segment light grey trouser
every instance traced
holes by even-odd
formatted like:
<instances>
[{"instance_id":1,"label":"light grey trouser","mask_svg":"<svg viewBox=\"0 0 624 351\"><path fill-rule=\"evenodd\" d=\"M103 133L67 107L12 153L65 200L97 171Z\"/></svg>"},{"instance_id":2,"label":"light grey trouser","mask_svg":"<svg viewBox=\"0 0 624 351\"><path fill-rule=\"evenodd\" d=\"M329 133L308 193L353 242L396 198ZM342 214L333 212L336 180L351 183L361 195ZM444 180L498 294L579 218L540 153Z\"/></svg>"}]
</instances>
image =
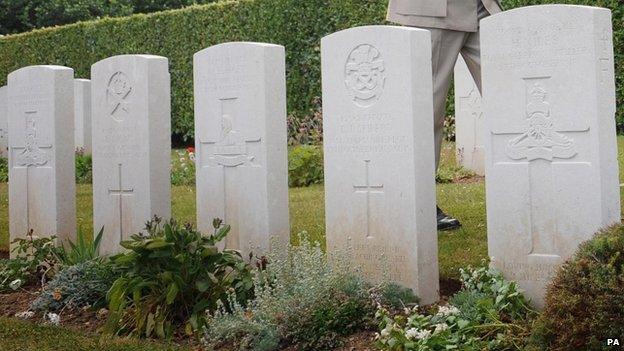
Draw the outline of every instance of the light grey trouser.
<instances>
[{"instance_id":1,"label":"light grey trouser","mask_svg":"<svg viewBox=\"0 0 624 351\"><path fill-rule=\"evenodd\" d=\"M436 170L439 165L446 109L446 102L455 65L459 54L463 56L468 68L472 75L479 90L481 90L481 69L479 32L465 32L434 28L427 28L431 31L432 47L433 98L434 117L435 156L436 166ZM479 0L478 20L490 15Z\"/></svg>"}]
</instances>

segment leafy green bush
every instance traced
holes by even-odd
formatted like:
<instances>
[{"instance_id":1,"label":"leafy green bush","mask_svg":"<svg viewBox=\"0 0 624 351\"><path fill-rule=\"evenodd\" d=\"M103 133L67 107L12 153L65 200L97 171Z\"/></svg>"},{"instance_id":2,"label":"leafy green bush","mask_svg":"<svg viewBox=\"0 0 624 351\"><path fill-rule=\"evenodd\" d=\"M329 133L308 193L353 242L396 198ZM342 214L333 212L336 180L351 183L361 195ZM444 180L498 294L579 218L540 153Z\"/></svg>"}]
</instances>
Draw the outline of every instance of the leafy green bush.
<instances>
[{"instance_id":1,"label":"leafy green bush","mask_svg":"<svg viewBox=\"0 0 624 351\"><path fill-rule=\"evenodd\" d=\"M307 145L301 145L290 148L289 153L289 162L288 166L289 176L289 187L300 187L323 183L324 172L323 165L323 151L321 146Z\"/></svg>"},{"instance_id":2,"label":"leafy green bush","mask_svg":"<svg viewBox=\"0 0 624 351\"><path fill-rule=\"evenodd\" d=\"M277 350L281 344L297 344L298 350L329 350L339 345L341 336L366 327L371 323L374 310L368 287L346 263L338 259L330 266L318 244L313 246L306 238L302 236L300 246L291 246L285 247L275 244L275 248L267 259L268 263L264 270L256 270L254 278L255 298L245 306L235 303L223 307L213 314L209 320L204 339L205 343L208 347L214 347L224 343L230 343L241 350Z\"/></svg>"},{"instance_id":3,"label":"leafy green bush","mask_svg":"<svg viewBox=\"0 0 624 351\"><path fill-rule=\"evenodd\" d=\"M74 308L91 307L101 307L105 306L106 298L107 293L117 276L113 267L107 260L101 259L97 259L76 264L65 268L58 272L54 277L44 288L39 296L30 305L30 310L45 312L56 312L68 307Z\"/></svg>"},{"instance_id":4,"label":"leafy green bush","mask_svg":"<svg viewBox=\"0 0 624 351\"><path fill-rule=\"evenodd\" d=\"M624 334L624 226L618 225L597 234L593 239L582 244L573 258L565 263L558 271L554 279L547 289L545 308L534 332L533 342L539 349L560 350L609 350L605 343L607 338L622 338Z\"/></svg>"},{"instance_id":5,"label":"leafy green bush","mask_svg":"<svg viewBox=\"0 0 624 351\"><path fill-rule=\"evenodd\" d=\"M8 182L8 159L6 158L0 157L0 183L3 183Z\"/></svg>"},{"instance_id":6,"label":"leafy green bush","mask_svg":"<svg viewBox=\"0 0 624 351\"><path fill-rule=\"evenodd\" d=\"M11 244L13 247L12 252L16 255L14 259L0 260L0 292L15 290L26 284L45 280L54 275L54 270L59 261L61 250L55 246L56 237L47 237L39 238L35 236L31 230L25 238L19 238L14 240Z\"/></svg>"},{"instance_id":7,"label":"leafy green bush","mask_svg":"<svg viewBox=\"0 0 624 351\"><path fill-rule=\"evenodd\" d=\"M78 150L75 157L75 173L76 183L83 184L88 184L92 183L92 156L84 153Z\"/></svg>"},{"instance_id":8,"label":"leafy green bush","mask_svg":"<svg viewBox=\"0 0 624 351\"><path fill-rule=\"evenodd\" d=\"M129 333L139 336L169 338L182 325L187 335L199 330L205 325L205 311L215 311L218 301L226 301L227 293L234 293L243 301L251 297L253 285L250 268L238 252L231 250L220 251L216 246L228 233L231 227L222 225L220 220L214 220L215 232L209 236L204 236L189 225L182 226L173 220L163 223L157 218L147 224L147 236L135 235L128 241L124 241L121 245L130 251L110 258L123 274L114 283L108 294L110 314L107 323L106 330L113 333Z\"/></svg>"},{"instance_id":9,"label":"leafy green bush","mask_svg":"<svg viewBox=\"0 0 624 351\"><path fill-rule=\"evenodd\" d=\"M99 256L99 249L103 234L104 229L103 226L92 241L87 240L86 235L83 230L79 230L77 234L77 238L76 242L68 241L67 245L70 248L60 247L58 248L59 262L66 266L71 266L97 259Z\"/></svg>"},{"instance_id":10,"label":"leafy green bush","mask_svg":"<svg viewBox=\"0 0 624 351\"><path fill-rule=\"evenodd\" d=\"M174 150L171 165L171 182L173 186L188 185L194 185L196 176L195 171L195 157L194 148L190 147L184 150Z\"/></svg>"},{"instance_id":11,"label":"leafy green bush","mask_svg":"<svg viewBox=\"0 0 624 351\"><path fill-rule=\"evenodd\" d=\"M506 281L501 274L483 267L475 269L462 270L461 274L463 286L462 290L450 298L449 305L435 307L427 314L417 306L394 316L385 308L379 306L376 317L379 322L378 346L384 350L408 351L412 350L423 351L438 351L454 349L461 350L502 350L517 349L525 342L529 332L529 324L535 313L529 308L523 296L519 291L515 282Z\"/></svg>"},{"instance_id":12,"label":"leafy green bush","mask_svg":"<svg viewBox=\"0 0 624 351\"><path fill-rule=\"evenodd\" d=\"M169 57L171 66L173 133L188 139L193 138L193 107L192 54L208 46L229 41L255 41L276 43L286 46L288 102L289 116L298 119L313 115L318 110L318 99L321 95L320 78L320 39L327 34L353 26L384 23L387 0L242 0L222 2L147 15L142 15L80 23L5 37L0 40L0 84L4 84L8 73L24 66L39 64L59 64L74 68L77 77L89 77L91 65L99 60L116 54L147 53ZM624 121L624 23L622 20L624 4L619 0L505 0L506 8L539 3L572 3L607 7L613 10L616 58L618 122L621 132ZM299 139L296 124L288 137ZM451 103L447 115L454 115Z\"/></svg>"}]
</instances>

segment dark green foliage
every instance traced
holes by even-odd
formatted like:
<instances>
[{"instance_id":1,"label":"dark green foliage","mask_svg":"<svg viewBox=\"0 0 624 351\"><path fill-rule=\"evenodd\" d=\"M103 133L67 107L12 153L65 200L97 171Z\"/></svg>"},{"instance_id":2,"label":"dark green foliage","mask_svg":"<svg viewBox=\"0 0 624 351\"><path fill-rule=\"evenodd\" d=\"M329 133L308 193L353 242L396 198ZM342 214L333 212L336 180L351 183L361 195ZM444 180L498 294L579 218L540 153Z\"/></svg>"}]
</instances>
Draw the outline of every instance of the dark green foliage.
<instances>
[{"instance_id":1,"label":"dark green foliage","mask_svg":"<svg viewBox=\"0 0 624 351\"><path fill-rule=\"evenodd\" d=\"M68 248L63 247L59 247L59 259L62 264L66 266L71 266L97 259L99 256L99 248L103 235L103 226L92 241L87 240L85 232L80 229L78 230L77 239L75 243L69 240L67 244Z\"/></svg>"},{"instance_id":2,"label":"dark green foliage","mask_svg":"<svg viewBox=\"0 0 624 351\"><path fill-rule=\"evenodd\" d=\"M138 336L166 338L171 337L178 327L183 326L186 333L191 334L200 330L205 324L206 317L205 312L215 310L219 302L226 303L228 294L235 293L243 302L251 297L253 285L250 268L238 252L230 250L220 251L216 246L228 233L231 227L222 225L220 220L214 220L215 233L206 237L188 225L182 226L173 220L163 223L157 218L146 225L148 236L134 235L131 239L120 244L130 252L111 257L112 261L123 274L115 281L108 294L110 314L106 329L114 333L130 333Z\"/></svg>"},{"instance_id":3,"label":"dark green foliage","mask_svg":"<svg viewBox=\"0 0 624 351\"><path fill-rule=\"evenodd\" d=\"M323 169L323 152L321 146L309 145L301 145L290 148L289 153L289 187L300 187L323 183L324 172Z\"/></svg>"},{"instance_id":4,"label":"dark green foliage","mask_svg":"<svg viewBox=\"0 0 624 351\"><path fill-rule=\"evenodd\" d=\"M407 307L418 304L419 298L413 293L412 289L401 286L395 283L385 283L379 287L376 295L378 295L378 302L382 305L393 310L401 310Z\"/></svg>"},{"instance_id":5,"label":"dark green foliage","mask_svg":"<svg viewBox=\"0 0 624 351\"><path fill-rule=\"evenodd\" d=\"M89 77L91 65L99 60L116 54L147 53L169 57L171 66L173 133L186 139L193 138L192 54L206 47L223 42L243 40L277 43L285 46L287 55L288 116L300 120L319 111L320 83L320 40L324 35L353 26L384 23L387 0L242 0L235 2L224 2L147 15L137 15L125 18L108 19L37 31L0 40L0 84L4 84L6 74L23 66L38 64L59 64L74 68L77 77ZM511 0L503 2L507 8L530 4L559 2L603 6L613 10L616 57L617 94L618 107L617 116L621 131L624 123L624 23L623 18L624 4L619 0ZM294 123L288 138L299 140L317 139L309 129L302 136ZM446 114L453 115L452 104Z\"/></svg>"},{"instance_id":6,"label":"dark green foliage","mask_svg":"<svg viewBox=\"0 0 624 351\"><path fill-rule=\"evenodd\" d=\"M0 157L0 182L8 182L8 159L6 158Z\"/></svg>"},{"instance_id":7,"label":"dark green foliage","mask_svg":"<svg viewBox=\"0 0 624 351\"><path fill-rule=\"evenodd\" d=\"M50 311L55 312L59 311L66 307L79 308L90 306L96 308L105 306L105 300L107 291L109 290L117 276L113 266L106 260L99 259L84 262L64 268L58 273L54 277L45 287L36 300L31 303L31 310L46 312Z\"/></svg>"},{"instance_id":8,"label":"dark green foliage","mask_svg":"<svg viewBox=\"0 0 624 351\"><path fill-rule=\"evenodd\" d=\"M593 239L582 244L574 257L561 267L547 290L545 309L533 334L533 341L540 349L561 350L609 350L605 343L607 338L622 338L624 333L624 226L620 225L601 232Z\"/></svg>"},{"instance_id":9,"label":"dark green foliage","mask_svg":"<svg viewBox=\"0 0 624 351\"><path fill-rule=\"evenodd\" d=\"M14 259L0 260L0 292L16 289L24 285L46 279L50 277L54 274L54 269L58 262L62 249L55 247L56 237L49 237L39 238L33 235L32 229L25 238L19 238L14 240L11 244L13 248L12 253L16 256Z\"/></svg>"},{"instance_id":10,"label":"dark green foliage","mask_svg":"<svg viewBox=\"0 0 624 351\"><path fill-rule=\"evenodd\" d=\"M91 155L85 154L82 152L77 152L75 159L75 169L76 169L75 173L76 183L83 184L88 184L92 183L92 159Z\"/></svg>"}]
</instances>

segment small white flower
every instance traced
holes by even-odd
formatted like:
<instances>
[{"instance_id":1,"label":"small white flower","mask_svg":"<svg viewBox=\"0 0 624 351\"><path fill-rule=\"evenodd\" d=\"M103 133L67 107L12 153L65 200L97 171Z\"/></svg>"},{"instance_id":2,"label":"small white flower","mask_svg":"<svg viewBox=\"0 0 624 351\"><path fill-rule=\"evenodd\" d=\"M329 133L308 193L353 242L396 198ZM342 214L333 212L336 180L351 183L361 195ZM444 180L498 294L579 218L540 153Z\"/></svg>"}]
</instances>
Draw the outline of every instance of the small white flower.
<instances>
[{"instance_id":1,"label":"small white flower","mask_svg":"<svg viewBox=\"0 0 624 351\"><path fill-rule=\"evenodd\" d=\"M448 329L448 325L445 323L440 323L435 325L435 329L433 333L435 334L446 331Z\"/></svg>"},{"instance_id":2,"label":"small white flower","mask_svg":"<svg viewBox=\"0 0 624 351\"><path fill-rule=\"evenodd\" d=\"M417 335L419 334L419 330L415 328L409 328L405 333L406 338L410 339L411 340L416 339Z\"/></svg>"},{"instance_id":3,"label":"small white flower","mask_svg":"<svg viewBox=\"0 0 624 351\"><path fill-rule=\"evenodd\" d=\"M388 337L390 334L391 328L392 330L392 326L391 324L387 324L383 330L381 332L381 337Z\"/></svg>"},{"instance_id":4,"label":"small white flower","mask_svg":"<svg viewBox=\"0 0 624 351\"><path fill-rule=\"evenodd\" d=\"M45 318L51 323L49 324L57 325L57 327L60 323L60 317L58 314L52 313L47 313L45 316Z\"/></svg>"},{"instance_id":5,"label":"small white flower","mask_svg":"<svg viewBox=\"0 0 624 351\"><path fill-rule=\"evenodd\" d=\"M374 340L379 340L380 338L380 334L379 333L375 333L374 338Z\"/></svg>"},{"instance_id":6,"label":"small white flower","mask_svg":"<svg viewBox=\"0 0 624 351\"><path fill-rule=\"evenodd\" d=\"M15 314L16 319L17 318L24 319L29 319L33 317L35 313L32 311L22 311L24 312L19 312Z\"/></svg>"},{"instance_id":7,"label":"small white flower","mask_svg":"<svg viewBox=\"0 0 624 351\"><path fill-rule=\"evenodd\" d=\"M12 290L16 290L20 287L22 286L23 282L21 279L17 279L13 281L9 284L9 286Z\"/></svg>"},{"instance_id":8,"label":"small white flower","mask_svg":"<svg viewBox=\"0 0 624 351\"><path fill-rule=\"evenodd\" d=\"M428 339L431 335L431 331L427 330L421 330L416 336L417 339Z\"/></svg>"},{"instance_id":9,"label":"small white flower","mask_svg":"<svg viewBox=\"0 0 624 351\"><path fill-rule=\"evenodd\" d=\"M440 306L437 315L440 316L448 316L457 314L460 312L459 309L451 305L447 306Z\"/></svg>"}]
</instances>

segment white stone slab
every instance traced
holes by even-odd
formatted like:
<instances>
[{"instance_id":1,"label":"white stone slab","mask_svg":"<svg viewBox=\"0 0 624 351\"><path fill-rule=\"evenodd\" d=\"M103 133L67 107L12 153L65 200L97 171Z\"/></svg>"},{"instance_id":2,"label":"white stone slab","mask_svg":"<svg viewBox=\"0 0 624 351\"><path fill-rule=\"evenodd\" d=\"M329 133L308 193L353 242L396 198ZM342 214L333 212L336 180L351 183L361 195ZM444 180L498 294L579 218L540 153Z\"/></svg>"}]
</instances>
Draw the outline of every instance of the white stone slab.
<instances>
[{"instance_id":1,"label":"white stone slab","mask_svg":"<svg viewBox=\"0 0 624 351\"><path fill-rule=\"evenodd\" d=\"M484 134L483 125L484 123L480 92L463 58L460 56L455 66L454 72L455 102L456 154L457 162L463 167L472 171L481 176L485 175L485 165Z\"/></svg>"},{"instance_id":2,"label":"white stone slab","mask_svg":"<svg viewBox=\"0 0 624 351\"><path fill-rule=\"evenodd\" d=\"M130 235L142 232L145 223L155 215L169 219L171 210L170 161L171 156L170 87L170 77L168 71L168 60L163 57L147 55L122 55L108 58L94 64L91 69L92 89L93 192L94 206L94 231L98 232L104 226L104 236L100 250L104 254L111 254L121 251L120 241L128 239Z\"/></svg>"},{"instance_id":3,"label":"white stone slab","mask_svg":"<svg viewBox=\"0 0 624 351\"><path fill-rule=\"evenodd\" d=\"M75 144L76 150L85 154L92 154L91 123L91 84L90 80L84 79L76 79L74 84L75 100L75 110L74 114L75 118L75 123L74 127L75 131Z\"/></svg>"},{"instance_id":4,"label":"white stone slab","mask_svg":"<svg viewBox=\"0 0 624 351\"><path fill-rule=\"evenodd\" d=\"M8 156L8 107L7 92L8 90L6 86L2 86L0 89L0 157L7 158Z\"/></svg>"},{"instance_id":5,"label":"white stone slab","mask_svg":"<svg viewBox=\"0 0 624 351\"><path fill-rule=\"evenodd\" d=\"M225 241L225 247L241 250L245 257L251 252L258 254L270 249L270 236L276 236L285 242L289 241L290 232L289 227L286 104L285 61L284 47L270 44L237 42L221 44L204 49L194 55L195 122L197 209L198 228L203 232L212 232L212 218L221 218L233 228Z\"/></svg>"},{"instance_id":6,"label":"white stone slab","mask_svg":"<svg viewBox=\"0 0 624 351\"><path fill-rule=\"evenodd\" d=\"M427 30L388 26L366 26L337 32L322 39L322 60L324 127L326 234L328 251L351 249L353 253L352 261L371 281L391 280L413 289L425 304L437 301L439 286L438 277L436 216L435 209L434 153L430 35Z\"/></svg>"},{"instance_id":7,"label":"white stone slab","mask_svg":"<svg viewBox=\"0 0 624 351\"><path fill-rule=\"evenodd\" d=\"M8 106L10 143L9 164L9 228L11 241L25 237L29 230L39 237L56 236L63 242L67 239L74 240L76 223L75 219L75 179L73 125L73 69L59 66L30 66L14 71L8 75Z\"/></svg>"},{"instance_id":8,"label":"white stone slab","mask_svg":"<svg viewBox=\"0 0 624 351\"><path fill-rule=\"evenodd\" d=\"M543 305L544 289L558 266L575 252L580 242L591 238L597 230L620 221L620 207L615 119L615 93L611 15L608 9L579 6L547 5L522 8L496 15L482 21L481 30L486 148L488 243L493 266L503 271L507 278L518 281L538 307Z\"/></svg>"}]
</instances>

